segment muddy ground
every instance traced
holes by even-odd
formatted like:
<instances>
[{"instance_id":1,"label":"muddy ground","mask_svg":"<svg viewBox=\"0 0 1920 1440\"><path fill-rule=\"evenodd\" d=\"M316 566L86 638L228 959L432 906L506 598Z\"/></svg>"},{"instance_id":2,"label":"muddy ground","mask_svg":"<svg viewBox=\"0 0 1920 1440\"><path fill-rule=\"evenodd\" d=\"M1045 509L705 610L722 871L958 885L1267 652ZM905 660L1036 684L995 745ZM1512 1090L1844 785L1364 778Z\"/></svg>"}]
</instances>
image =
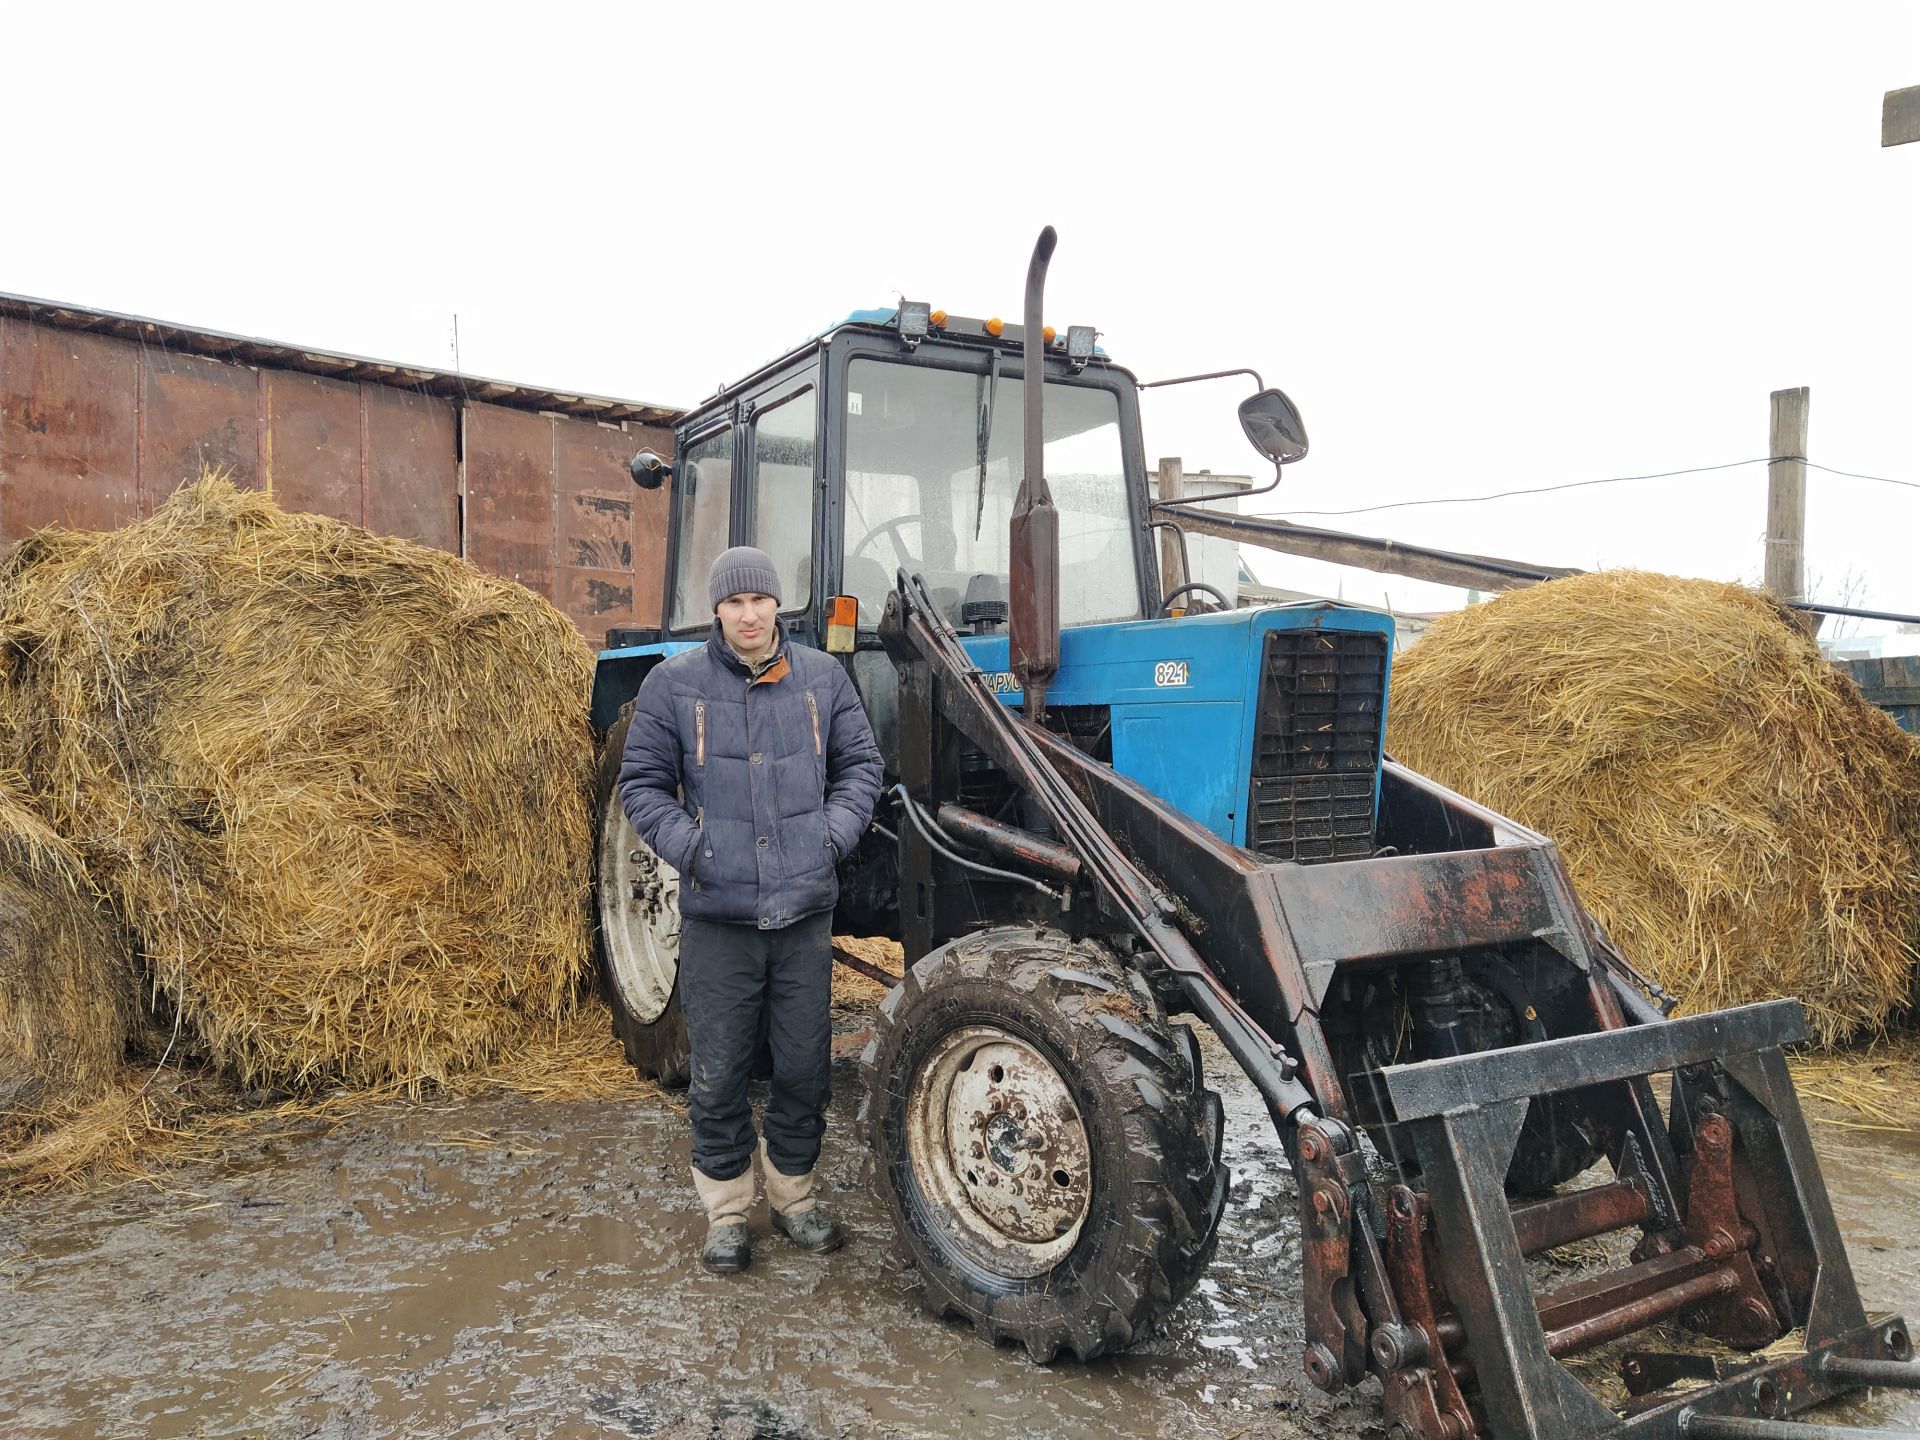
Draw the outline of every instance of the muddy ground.
<instances>
[{"instance_id":1,"label":"muddy ground","mask_svg":"<svg viewBox=\"0 0 1920 1440\"><path fill-rule=\"evenodd\" d=\"M513 1099L373 1108L338 1126L284 1130L263 1138L247 1166L174 1172L163 1187L32 1199L0 1214L0 1434L11 1440L103 1436L372 1440L376 1437L725 1437L730 1440L805 1440L842 1435L1060 1438L1381 1436L1375 1388L1327 1398L1299 1377L1300 1311L1293 1284L1298 1245L1290 1175L1252 1089L1209 1042L1208 1078L1226 1097L1233 1187L1215 1265L1160 1338L1121 1358L1041 1367L922 1312L906 1285L852 1136L858 1071L840 1063L823 1171L853 1237L843 1253L822 1259L788 1249L756 1215L756 1262L745 1276L714 1278L691 1263L702 1227L687 1181L685 1115L668 1101L545 1103ZM1814 1127L1868 1305L1920 1316L1920 1136L1819 1124ZM1920 1426L1920 1397L1872 1395L1834 1416L1866 1424Z\"/></svg>"}]
</instances>

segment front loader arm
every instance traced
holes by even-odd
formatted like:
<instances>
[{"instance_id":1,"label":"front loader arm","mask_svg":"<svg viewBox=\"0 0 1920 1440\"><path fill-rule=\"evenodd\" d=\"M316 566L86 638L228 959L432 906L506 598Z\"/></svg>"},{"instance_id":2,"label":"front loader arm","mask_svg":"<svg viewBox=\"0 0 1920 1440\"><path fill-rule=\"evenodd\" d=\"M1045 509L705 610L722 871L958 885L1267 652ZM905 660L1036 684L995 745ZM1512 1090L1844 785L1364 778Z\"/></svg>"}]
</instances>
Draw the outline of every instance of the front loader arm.
<instances>
[{"instance_id":1,"label":"front loader arm","mask_svg":"<svg viewBox=\"0 0 1920 1440\"><path fill-rule=\"evenodd\" d=\"M1076 860L1097 904L1132 932L1182 986L1196 1008L1259 1087L1279 1124L1314 1104L1314 1096L1297 1078L1298 1062L1250 1017L1176 924L1177 904L1120 847L1068 778L1055 769L1050 758L1062 748L1049 732L1012 714L992 692L917 577L903 575L887 602L879 633L897 663L926 665L938 706L944 717L991 757L1020 788L1042 806L1058 836Z\"/></svg>"},{"instance_id":2,"label":"front loader arm","mask_svg":"<svg viewBox=\"0 0 1920 1440\"><path fill-rule=\"evenodd\" d=\"M1816 1438L1841 1431L1791 1425L1782 1418L1860 1383L1920 1387L1907 1328L1899 1317L1865 1315L1781 1052L1804 1035L1795 1001L1667 1021L1580 905L1553 843L1388 762L1381 772L1380 854L1314 865L1275 863L1228 843L1043 727L1014 715L988 685L917 578L901 576L880 631L909 691L987 757L1044 815L1052 835L975 824L970 837L1067 885L1062 910L1133 938L1139 962L1171 978L1260 1090L1293 1164L1301 1211L1305 1374L1328 1391L1379 1376L1392 1440L1559 1440L1572 1436ZM1795 1334L1792 1353L1724 1362L1662 1351L1633 1351L1622 1364L1632 1398L1616 1408L1600 1403L1560 1362L1670 1320L1749 1353ZM1509 1200L1503 1183L1539 1116L1577 1125L1612 1178L1538 1199ZM1623 1229L1638 1235L1627 1266L1536 1294L1525 1257ZM1430 1010L1427 1053L1370 1060L1356 995L1372 988ZM1473 993L1504 995L1523 1016L1515 1041L1478 1044L1461 1018ZM1654 1103L1654 1074L1674 1076L1668 1116ZM925 795L906 797L917 825L938 826ZM1389 1179L1361 1145L1370 1133Z\"/></svg>"}]
</instances>

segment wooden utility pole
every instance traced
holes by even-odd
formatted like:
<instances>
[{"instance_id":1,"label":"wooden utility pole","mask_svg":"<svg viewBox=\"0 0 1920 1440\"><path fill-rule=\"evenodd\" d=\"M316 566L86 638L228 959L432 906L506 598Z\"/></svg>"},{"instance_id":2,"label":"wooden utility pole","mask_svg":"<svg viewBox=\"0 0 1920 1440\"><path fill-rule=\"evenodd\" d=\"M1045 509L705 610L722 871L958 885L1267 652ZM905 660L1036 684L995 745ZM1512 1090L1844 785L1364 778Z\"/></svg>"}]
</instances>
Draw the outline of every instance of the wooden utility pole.
<instances>
[{"instance_id":1,"label":"wooden utility pole","mask_svg":"<svg viewBox=\"0 0 1920 1440\"><path fill-rule=\"evenodd\" d=\"M1920 86L1913 86L1886 92L1883 99L1882 147L1920 142Z\"/></svg>"},{"instance_id":2,"label":"wooden utility pole","mask_svg":"<svg viewBox=\"0 0 1920 1440\"><path fill-rule=\"evenodd\" d=\"M1765 588L1784 599L1804 599L1805 459L1808 431L1809 391L1805 386L1771 393L1768 510L1764 572Z\"/></svg>"},{"instance_id":3,"label":"wooden utility pole","mask_svg":"<svg viewBox=\"0 0 1920 1440\"><path fill-rule=\"evenodd\" d=\"M1184 538L1180 532L1172 529L1161 529L1160 537L1161 595L1165 597L1187 581L1190 558L1184 555ZM1161 501L1178 501L1184 498L1183 462L1179 456L1159 459L1157 473L1158 497Z\"/></svg>"}]
</instances>

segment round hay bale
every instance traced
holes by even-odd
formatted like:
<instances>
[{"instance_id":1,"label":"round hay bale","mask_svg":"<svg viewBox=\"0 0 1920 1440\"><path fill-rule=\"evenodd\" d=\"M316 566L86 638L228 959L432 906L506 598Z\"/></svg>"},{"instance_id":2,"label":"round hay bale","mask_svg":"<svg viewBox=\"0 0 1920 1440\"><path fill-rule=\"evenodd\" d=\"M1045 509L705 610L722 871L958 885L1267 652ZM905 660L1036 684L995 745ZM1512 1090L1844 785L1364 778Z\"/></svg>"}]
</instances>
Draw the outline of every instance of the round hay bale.
<instances>
[{"instance_id":1,"label":"round hay bale","mask_svg":"<svg viewBox=\"0 0 1920 1440\"><path fill-rule=\"evenodd\" d=\"M535 1024L551 1025L569 1009L586 966L592 739L586 715L592 656L568 620L536 594L450 555L279 506L220 477L201 477L146 520L104 535L45 532L16 546L0 569L0 737L18 757L35 808L74 843L95 883L113 899L198 1048L250 1084L419 1084L491 1060Z\"/></svg>"},{"instance_id":2,"label":"round hay bale","mask_svg":"<svg viewBox=\"0 0 1920 1440\"><path fill-rule=\"evenodd\" d=\"M43 1123L68 1116L104 1093L122 1063L133 1005L133 976L129 943L84 876L77 854L17 800L18 777L0 776L0 1150L5 1150Z\"/></svg>"},{"instance_id":3,"label":"round hay bale","mask_svg":"<svg viewBox=\"0 0 1920 1440\"><path fill-rule=\"evenodd\" d=\"M1611 570L1523 589L1441 619L1395 664L1388 744L1396 759L1558 841L1578 891L1629 959L1697 1010L1797 994L1821 1043L1879 1029L1912 995L1920 901L1920 747L1829 664L1772 600L1737 585Z\"/></svg>"}]
</instances>

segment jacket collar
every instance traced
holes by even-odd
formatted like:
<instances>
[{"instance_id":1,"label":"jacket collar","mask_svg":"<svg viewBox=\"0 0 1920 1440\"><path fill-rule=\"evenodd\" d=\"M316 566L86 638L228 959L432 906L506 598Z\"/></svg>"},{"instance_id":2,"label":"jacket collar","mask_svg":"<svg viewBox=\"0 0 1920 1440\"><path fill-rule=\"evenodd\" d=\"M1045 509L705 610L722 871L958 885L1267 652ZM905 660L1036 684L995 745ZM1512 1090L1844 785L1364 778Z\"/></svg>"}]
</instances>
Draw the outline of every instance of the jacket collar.
<instances>
[{"instance_id":1,"label":"jacket collar","mask_svg":"<svg viewBox=\"0 0 1920 1440\"><path fill-rule=\"evenodd\" d=\"M791 673L786 654L788 633L784 619L776 616L776 645L770 661L757 672L752 671L725 640L720 622L716 616L712 625L707 643L710 652L718 663L742 680L750 680L754 683L772 683Z\"/></svg>"}]
</instances>

